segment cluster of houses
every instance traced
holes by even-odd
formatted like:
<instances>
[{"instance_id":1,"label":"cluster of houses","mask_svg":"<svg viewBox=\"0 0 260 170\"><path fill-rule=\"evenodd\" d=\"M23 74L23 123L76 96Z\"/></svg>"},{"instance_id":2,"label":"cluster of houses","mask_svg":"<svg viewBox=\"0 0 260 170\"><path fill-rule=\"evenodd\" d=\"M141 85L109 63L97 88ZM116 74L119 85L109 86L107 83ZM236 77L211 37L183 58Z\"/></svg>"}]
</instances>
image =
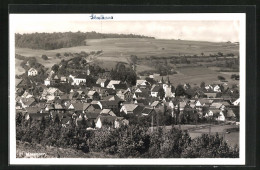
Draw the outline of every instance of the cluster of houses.
<instances>
[{"instance_id":1,"label":"cluster of houses","mask_svg":"<svg viewBox=\"0 0 260 170\"><path fill-rule=\"evenodd\" d=\"M23 90L27 84L21 79L16 79L16 113L22 113L26 119L40 120L44 117L52 117L53 119L58 116L61 122L63 127L67 127L71 120L75 120L77 126L85 119L89 127L96 128L100 128L107 124L110 127L117 128L123 125L128 125L129 121L122 116L122 114L132 114L136 116L144 116L155 115L166 110L172 114L172 117L176 116L177 109L181 114L188 107L195 111L196 110L200 117L213 117L219 121L225 121L231 119L236 119L236 115L239 114L239 99L234 99L227 96L226 97L216 98L216 94L221 91L220 85L216 84L212 85L206 85L204 91L201 90L196 92L192 99L189 99L184 96L176 98L170 81L164 81L162 77L159 81L154 78L158 75L150 75L149 78L156 80L153 84L149 82L143 77L136 82L136 86L131 86L119 80L111 80L104 78L99 78L94 86L85 88L71 89L70 93L64 93L51 85L67 82L70 77L72 85L78 85L81 83L86 83L86 75L71 75L68 77L59 76L51 72L48 78L40 85L42 90L39 95L34 95L31 89ZM158 92L163 88L165 96L161 98ZM31 68L28 72L28 76L36 73L30 72ZM189 88L187 84L183 84L184 89Z\"/></svg>"}]
</instances>

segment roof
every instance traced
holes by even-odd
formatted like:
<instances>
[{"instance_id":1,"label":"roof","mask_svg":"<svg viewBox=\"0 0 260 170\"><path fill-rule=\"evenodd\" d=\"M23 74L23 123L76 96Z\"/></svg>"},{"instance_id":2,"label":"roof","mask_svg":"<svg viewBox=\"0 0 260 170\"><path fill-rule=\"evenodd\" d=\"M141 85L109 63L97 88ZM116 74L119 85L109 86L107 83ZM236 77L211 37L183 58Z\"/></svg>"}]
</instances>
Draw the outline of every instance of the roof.
<instances>
[{"instance_id":1,"label":"roof","mask_svg":"<svg viewBox=\"0 0 260 170\"><path fill-rule=\"evenodd\" d=\"M105 82L109 80L105 79L102 79L100 77L96 82L96 84L106 83Z\"/></svg>"},{"instance_id":2,"label":"roof","mask_svg":"<svg viewBox=\"0 0 260 170\"><path fill-rule=\"evenodd\" d=\"M36 71L38 70L34 68L30 68L28 71L28 72L32 71Z\"/></svg>"},{"instance_id":3,"label":"roof","mask_svg":"<svg viewBox=\"0 0 260 170\"><path fill-rule=\"evenodd\" d=\"M150 105L153 107L159 106L157 105L160 104L160 102L159 101L155 101Z\"/></svg>"},{"instance_id":4,"label":"roof","mask_svg":"<svg viewBox=\"0 0 260 170\"><path fill-rule=\"evenodd\" d=\"M132 104L124 104L125 109L129 112L133 112L134 110L138 105Z\"/></svg>"},{"instance_id":5,"label":"roof","mask_svg":"<svg viewBox=\"0 0 260 170\"><path fill-rule=\"evenodd\" d=\"M83 111L83 103L72 103L73 106L75 111Z\"/></svg>"},{"instance_id":6,"label":"roof","mask_svg":"<svg viewBox=\"0 0 260 170\"><path fill-rule=\"evenodd\" d=\"M155 110L151 108L147 108L147 107L143 109L142 113L144 114L148 114L148 115L153 111Z\"/></svg>"},{"instance_id":7,"label":"roof","mask_svg":"<svg viewBox=\"0 0 260 170\"><path fill-rule=\"evenodd\" d=\"M212 103L210 107L220 108L223 104L221 103Z\"/></svg>"},{"instance_id":8,"label":"roof","mask_svg":"<svg viewBox=\"0 0 260 170\"><path fill-rule=\"evenodd\" d=\"M80 79L86 79L86 76L88 76L84 74L80 74L76 76L75 77L75 78Z\"/></svg>"},{"instance_id":9,"label":"roof","mask_svg":"<svg viewBox=\"0 0 260 170\"><path fill-rule=\"evenodd\" d=\"M96 122L99 118L101 121L101 122L108 121L106 122L112 123L118 118L115 116L101 116L101 115L97 117Z\"/></svg>"},{"instance_id":10,"label":"roof","mask_svg":"<svg viewBox=\"0 0 260 170\"><path fill-rule=\"evenodd\" d=\"M160 88L160 86L155 86L150 90L153 92L158 92Z\"/></svg>"},{"instance_id":11,"label":"roof","mask_svg":"<svg viewBox=\"0 0 260 170\"><path fill-rule=\"evenodd\" d=\"M63 109L62 105L60 104L54 104L54 108L57 109Z\"/></svg>"},{"instance_id":12,"label":"roof","mask_svg":"<svg viewBox=\"0 0 260 170\"><path fill-rule=\"evenodd\" d=\"M234 111L231 109L230 108L227 112L226 117L236 117Z\"/></svg>"},{"instance_id":13,"label":"roof","mask_svg":"<svg viewBox=\"0 0 260 170\"><path fill-rule=\"evenodd\" d=\"M83 103L83 110L85 110L90 106L92 105L89 103Z\"/></svg>"},{"instance_id":14,"label":"roof","mask_svg":"<svg viewBox=\"0 0 260 170\"><path fill-rule=\"evenodd\" d=\"M184 108L186 106L186 102L180 102L179 105L180 103L180 108Z\"/></svg>"},{"instance_id":15,"label":"roof","mask_svg":"<svg viewBox=\"0 0 260 170\"><path fill-rule=\"evenodd\" d=\"M100 102L103 107L105 106L118 105L119 101L114 100L108 101L101 100Z\"/></svg>"},{"instance_id":16,"label":"roof","mask_svg":"<svg viewBox=\"0 0 260 170\"><path fill-rule=\"evenodd\" d=\"M218 109L209 109L209 111L210 111L214 114L219 114L220 112L220 110Z\"/></svg>"},{"instance_id":17,"label":"roof","mask_svg":"<svg viewBox=\"0 0 260 170\"><path fill-rule=\"evenodd\" d=\"M96 93L98 92L95 91L89 91L87 95L90 96L92 96Z\"/></svg>"},{"instance_id":18,"label":"roof","mask_svg":"<svg viewBox=\"0 0 260 170\"><path fill-rule=\"evenodd\" d=\"M61 78L61 81L66 81L67 78L63 76L61 76L60 80Z\"/></svg>"},{"instance_id":19,"label":"roof","mask_svg":"<svg viewBox=\"0 0 260 170\"><path fill-rule=\"evenodd\" d=\"M116 93L117 92L113 89L108 88L108 89L105 90L105 92L106 92L110 95L115 95Z\"/></svg>"},{"instance_id":20,"label":"roof","mask_svg":"<svg viewBox=\"0 0 260 170\"><path fill-rule=\"evenodd\" d=\"M99 104L91 104L94 108L95 109L101 109Z\"/></svg>"},{"instance_id":21,"label":"roof","mask_svg":"<svg viewBox=\"0 0 260 170\"><path fill-rule=\"evenodd\" d=\"M107 84L109 85L116 84L120 84L122 82L119 80L109 80L111 81Z\"/></svg>"},{"instance_id":22,"label":"roof","mask_svg":"<svg viewBox=\"0 0 260 170\"><path fill-rule=\"evenodd\" d=\"M39 107L28 107L24 109L29 113L36 113L40 112L41 108Z\"/></svg>"},{"instance_id":23,"label":"roof","mask_svg":"<svg viewBox=\"0 0 260 170\"><path fill-rule=\"evenodd\" d=\"M23 79L15 79L15 86L17 86L21 83Z\"/></svg>"},{"instance_id":24,"label":"roof","mask_svg":"<svg viewBox=\"0 0 260 170\"><path fill-rule=\"evenodd\" d=\"M114 116L116 116L113 111L110 110L112 109L104 109L99 113L102 114Z\"/></svg>"},{"instance_id":25,"label":"roof","mask_svg":"<svg viewBox=\"0 0 260 170\"><path fill-rule=\"evenodd\" d=\"M148 81L144 80L136 80L136 85L145 83L146 82Z\"/></svg>"},{"instance_id":26,"label":"roof","mask_svg":"<svg viewBox=\"0 0 260 170\"><path fill-rule=\"evenodd\" d=\"M115 84L113 85L115 89L121 89L126 90L127 89L127 85L125 84Z\"/></svg>"},{"instance_id":27,"label":"roof","mask_svg":"<svg viewBox=\"0 0 260 170\"><path fill-rule=\"evenodd\" d=\"M35 103L35 99L33 98L23 98L21 99L24 105L28 105L29 107L34 101Z\"/></svg>"},{"instance_id":28,"label":"roof","mask_svg":"<svg viewBox=\"0 0 260 170\"><path fill-rule=\"evenodd\" d=\"M94 112L88 112L85 114L88 119L95 119L101 114Z\"/></svg>"}]
</instances>

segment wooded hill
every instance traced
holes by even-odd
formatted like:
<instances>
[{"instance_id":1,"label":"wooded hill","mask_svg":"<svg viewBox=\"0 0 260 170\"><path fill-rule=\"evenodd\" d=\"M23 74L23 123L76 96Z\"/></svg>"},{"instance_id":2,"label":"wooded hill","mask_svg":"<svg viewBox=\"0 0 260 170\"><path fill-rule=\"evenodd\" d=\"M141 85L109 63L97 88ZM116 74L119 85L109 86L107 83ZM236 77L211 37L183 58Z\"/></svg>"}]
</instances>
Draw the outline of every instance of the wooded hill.
<instances>
[{"instance_id":1,"label":"wooded hill","mask_svg":"<svg viewBox=\"0 0 260 170\"><path fill-rule=\"evenodd\" d=\"M114 38L154 38L140 35L128 34L105 34L94 32L68 32L60 33L53 32L55 33L42 33L20 34L15 34L15 43L16 47L25 48L37 49L52 50L61 48L65 48L77 46L82 46L86 45L85 40L88 39L93 39Z\"/></svg>"}]
</instances>

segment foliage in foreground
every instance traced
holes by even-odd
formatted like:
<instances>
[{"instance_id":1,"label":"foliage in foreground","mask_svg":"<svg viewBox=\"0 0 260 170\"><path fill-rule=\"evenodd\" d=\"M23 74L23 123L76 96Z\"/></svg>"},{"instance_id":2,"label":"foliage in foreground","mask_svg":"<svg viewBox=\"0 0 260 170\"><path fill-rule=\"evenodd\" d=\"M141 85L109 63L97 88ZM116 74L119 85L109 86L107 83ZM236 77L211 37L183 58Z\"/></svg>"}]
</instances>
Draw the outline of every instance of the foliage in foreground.
<instances>
[{"instance_id":1,"label":"foliage in foreground","mask_svg":"<svg viewBox=\"0 0 260 170\"><path fill-rule=\"evenodd\" d=\"M165 128L159 128L152 132L147 128L137 125L127 126L123 126L117 129L112 129L110 130L106 128L92 131L86 131L84 124L80 126L75 126L73 119L71 119L72 123L69 127L63 128L58 118L53 120L44 118L40 121L36 121L30 120L26 121L20 116L18 115L16 125L16 139L22 141L32 143L65 148L71 148L81 150L86 153L89 152L103 152L110 155L116 155L121 158L202 158L232 158L239 157L239 150L237 146L233 147L228 146L226 142L217 134L212 136L205 134L192 140L187 131L182 131L174 127L170 130L166 130Z\"/></svg>"}]
</instances>

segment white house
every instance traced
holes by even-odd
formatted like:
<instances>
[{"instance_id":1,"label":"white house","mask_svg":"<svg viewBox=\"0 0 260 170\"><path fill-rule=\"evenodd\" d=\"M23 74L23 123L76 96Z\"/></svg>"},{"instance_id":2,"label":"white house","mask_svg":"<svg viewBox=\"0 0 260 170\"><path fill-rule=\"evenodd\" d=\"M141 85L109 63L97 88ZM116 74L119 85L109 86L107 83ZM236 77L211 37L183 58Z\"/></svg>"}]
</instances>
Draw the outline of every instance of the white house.
<instances>
[{"instance_id":1,"label":"white house","mask_svg":"<svg viewBox=\"0 0 260 170\"><path fill-rule=\"evenodd\" d=\"M81 74L83 75L74 76L70 75L69 77L71 77L73 81L71 84L74 85L79 85L81 83L86 83L86 75Z\"/></svg>"},{"instance_id":2,"label":"white house","mask_svg":"<svg viewBox=\"0 0 260 170\"><path fill-rule=\"evenodd\" d=\"M219 116L217 118L218 121L225 121L225 117L222 111L220 111Z\"/></svg>"},{"instance_id":3,"label":"white house","mask_svg":"<svg viewBox=\"0 0 260 170\"><path fill-rule=\"evenodd\" d=\"M140 85L147 86L145 85L150 85L150 83L145 80L137 80L136 82L136 86Z\"/></svg>"},{"instance_id":4,"label":"white house","mask_svg":"<svg viewBox=\"0 0 260 170\"><path fill-rule=\"evenodd\" d=\"M240 103L240 98L239 98L232 103L232 104L236 106L238 106Z\"/></svg>"},{"instance_id":5,"label":"white house","mask_svg":"<svg viewBox=\"0 0 260 170\"><path fill-rule=\"evenodd\" d=\"M109 88L113 88L114 86L112 85L116 84L120 84L122 82L119 80L111 80L106 87Z\"/></svg>"},{"instance_id":6,"label":"white house","mask_svg":"<svg viewBox=\"0 0 260 170\"><path fill-rule=\"evenodd\" d=\"M44 80L44 84L47 86L51 84L50 82L51 82L49 78L47 78Z\"/></svg>"},{"instance_id":7,"label":"white house","mask_svg":"<svg viewBox=\"0 0 260 170\"><path fill-rule=\"evenodd\" d=\"M30 68L28 71L28 76L36 76L38 73L38 71L34 68Z\"/></svg>"},{"instance_id":8,"label":"white house","mask_svg":"<svg viewBox=\"0 0 260 170\"><path fill-rule=\"evenodd\" d=\"M215 85L213 89L214 92L221 92L220 86L219 85Z\"/></svg>"}]
</instances>

